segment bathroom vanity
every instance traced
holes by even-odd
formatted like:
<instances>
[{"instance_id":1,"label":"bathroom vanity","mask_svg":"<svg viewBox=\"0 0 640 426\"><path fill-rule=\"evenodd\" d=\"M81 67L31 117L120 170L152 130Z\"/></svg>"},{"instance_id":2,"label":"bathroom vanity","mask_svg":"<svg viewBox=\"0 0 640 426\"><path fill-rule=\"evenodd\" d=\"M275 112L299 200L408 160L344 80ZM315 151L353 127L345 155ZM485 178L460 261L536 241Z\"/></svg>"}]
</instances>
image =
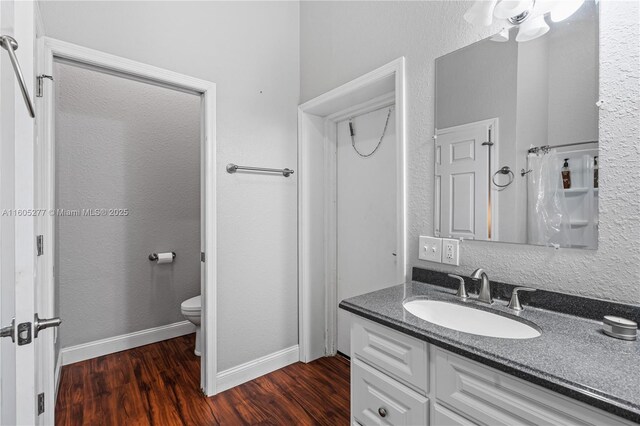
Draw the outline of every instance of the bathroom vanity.
<instances>
[{"instance_id":1,"label":"bathroom vanity","mask_svg":"<svg viewBox=\"0 0 640 426\"><path fill-rule=\"evenodd\" d=\"M339 307L351 313L351 411L353 424L432 425L505 425L528 424L629 425L640 421L640 373L637 368L640 351L638 342L613 339L601 333L602 324L594 320L544 309L529 307L517 314L507 308L505 301L497 300L490 306L481 306L471 297L465 301L456 298L454 289L414 281L409 283L345 300ZM523 339L495 338L460 332L425 321L409 313L402 302L425 299L465 305L535 325L542 333L538 337Z\"/></svg>"}]
</instances>

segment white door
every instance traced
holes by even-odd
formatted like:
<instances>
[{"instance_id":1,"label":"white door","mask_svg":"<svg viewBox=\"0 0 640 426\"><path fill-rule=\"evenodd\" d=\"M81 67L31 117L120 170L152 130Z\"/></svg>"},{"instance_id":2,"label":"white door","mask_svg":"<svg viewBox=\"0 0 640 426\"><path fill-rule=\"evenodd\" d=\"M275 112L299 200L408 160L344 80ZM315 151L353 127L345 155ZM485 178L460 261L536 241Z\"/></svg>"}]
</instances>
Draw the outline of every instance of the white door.
<instances>
[{"instance_id":1,"label":"white door","mask_svg":"<svg viewBox=\"0 0 640 426\"><path fill-rule=\"evenodd\" d=\"M398 280L397 247L398 213L395 108L390 115L385 135L377 151L369 157L363 158L354 150L349 130L349 120L339 122L337 128L337 302L347 298L399 284ZM356 148L363 154L369 154L379 142L389 113L389 107L356 116L352 121L356 133L354 137ZM350 354L349 334L350 328L349 315L344 311L338 308L337 333L337 350L346 355Z\"/></svg>"},{"instance_id":2,"label":"white door","mask_svg":"<svg viewBox=\"0 0 640 426\"><path fill-rule=\"evenodd\" d=\"M489 162L491 146L484 143L490 141L490 132L493 125L486 122L468 124L451 128L438 130L435 148L435 236L485 240L490 239L491 230Z\"/></svg>"},{"instance_id":3,"label":"white door","mask_svg":"<svg viewBox=\"0 0 640 426\"><path fill-rule=\"evenodd\" d=\"M33 338L33 326L35 310L35 219L27 212L34 207L34 119L29 115L23 98L7 51L0 48L0 203L2 212L0 230L1 251L0 270L0 320L2 326L8 326L15 316L16 332L16 344L8 337L0 338L0 420L2 424L37 424L36 389L36 353ZM35 43L34 12L35 4L31 1L9 1L0 1L0 35L12 36L19 45L15 53L30 96L34 94L34 47Z\"/></svg>"}]
</instances>

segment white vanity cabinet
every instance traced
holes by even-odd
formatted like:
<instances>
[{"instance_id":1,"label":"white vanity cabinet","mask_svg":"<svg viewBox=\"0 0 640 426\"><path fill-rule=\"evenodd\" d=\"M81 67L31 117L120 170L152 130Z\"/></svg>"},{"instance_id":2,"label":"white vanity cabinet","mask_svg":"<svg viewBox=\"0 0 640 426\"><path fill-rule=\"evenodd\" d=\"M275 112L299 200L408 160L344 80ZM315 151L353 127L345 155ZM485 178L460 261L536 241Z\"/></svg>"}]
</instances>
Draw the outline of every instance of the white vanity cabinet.
<instances>
[{"instance_id":1,"label":"white vanity cabinet","mask_svg":"<svg viewBox=\"0 0 640 426\"><path fill-rule=\"evenodd\" d=\"M632 425L633 423L580 402L501 372L358 316L352 314L351 328L351 412L353 425L487 425L491 426L504 425Z\"/></svg>"},{"instance_id":2,"label":"white vanity cabinet","mask_svg":"<svg viewBox=\"0 0 640 426\"><path fill-rule=\"evenodd\" d=\"M372 424L389 425L415 425L426 424L429 408L428 393L428 370L429 366L427 344L424 342L366 320L353 316L351 324L351 373L352 423L366 425Z\"/></svg>"}]
</instances>

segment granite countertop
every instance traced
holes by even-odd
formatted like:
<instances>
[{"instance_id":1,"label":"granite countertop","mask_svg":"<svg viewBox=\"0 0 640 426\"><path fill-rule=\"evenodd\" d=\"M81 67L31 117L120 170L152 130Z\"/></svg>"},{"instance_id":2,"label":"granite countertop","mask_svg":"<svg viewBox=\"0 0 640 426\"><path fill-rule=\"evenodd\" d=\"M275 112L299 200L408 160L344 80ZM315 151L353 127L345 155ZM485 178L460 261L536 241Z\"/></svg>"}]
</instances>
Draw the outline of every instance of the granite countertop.
<instances>
[{"instance_id":1,"label":"granite countertop","mask_svg":"<svg viewBox=\"0 0 640 426\"><path fill-rule=\"evenodd\" d=\"M506 302L497 299L490 307L474 301L474 294L465 302L455 296L455 290L415 281L344 300L339 304L340 308L489 366L622 417L640 423L640 341L625 341L612 338L602 333L602 322L533 307L525 307L524 311L516 313L506 307ZM402 301L412 298L422 298L471 305L479 309L493 311L533 323L541 329L543 335L532 339L509 339L480 336L461 332L430 323L411 314L403 308Z\"/></svg>"}]
</instances>

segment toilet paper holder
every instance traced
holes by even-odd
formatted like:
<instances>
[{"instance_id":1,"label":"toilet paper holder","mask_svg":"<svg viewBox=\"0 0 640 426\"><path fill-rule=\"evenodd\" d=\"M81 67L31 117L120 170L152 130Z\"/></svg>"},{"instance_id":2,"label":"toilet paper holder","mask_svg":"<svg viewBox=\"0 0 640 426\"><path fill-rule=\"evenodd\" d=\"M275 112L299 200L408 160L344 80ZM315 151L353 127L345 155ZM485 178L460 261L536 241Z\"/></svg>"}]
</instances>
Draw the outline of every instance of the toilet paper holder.
<instances>
[{"instance_id":1,"label":"toilet paper holder","mask_svg":"<svg viewBox=\"0 0 640 426\"><path fill-rule=\"evenodd\" d=\"M156 253L151 253L150 255L149 253L148 259L151 261L157 261L158 259L158 254ZM173 259L175 260L176 256L176 253L171 251Z\"/></svg>"}]
</instances>

